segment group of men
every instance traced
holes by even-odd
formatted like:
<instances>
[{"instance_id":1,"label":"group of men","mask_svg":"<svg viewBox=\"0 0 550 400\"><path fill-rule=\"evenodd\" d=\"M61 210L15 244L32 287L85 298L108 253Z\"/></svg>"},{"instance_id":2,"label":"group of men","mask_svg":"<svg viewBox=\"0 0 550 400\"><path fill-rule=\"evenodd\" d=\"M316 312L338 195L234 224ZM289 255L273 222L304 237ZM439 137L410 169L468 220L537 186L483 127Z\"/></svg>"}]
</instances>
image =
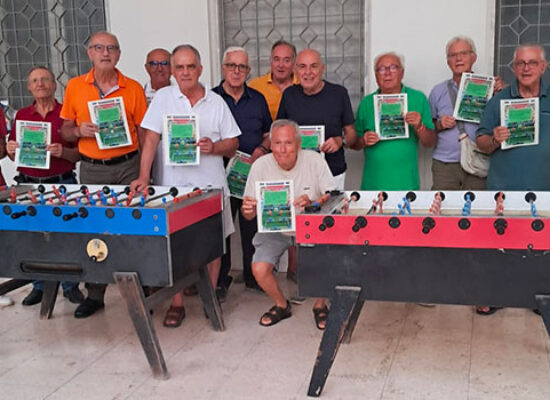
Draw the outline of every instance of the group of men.
<instances>
[{"instance_id":1,"label":"group of men","mask_svg":"<svg viewBox=\"0 0 550 400\"><path fill-rule=\"evenodd\" d=\"M31 106L18 112L16 118L52 122L52 167L48 170L20 169L18 179L22 182L61 183L73 178L74 162L81 160L80 181L87 184L128 184L134 192L143 191L148 184L222 187L224 191L224 233L227 239L234 231L233 219L239 214L243 260L243 279L247 288L265 292L275 304L260 318L260 325L269 326L291 316L291 306L273 275L284 252L293 248L293 237L283 233L257 233L255 183L268 180L292 179L298 209L323 199L327 190L344 189L346 169L344 147L364 151L365 158L361 190L416 190L420 188L417 153L419 141L425 147L435 147L432 164L433 189L548 190L550 143L545 130L550 124L549 87L541 80L547 64L543 47L535 44L521 45L515 51L513 65L516 78L507 88L497 77L494 90L499 93L488 103L480 124L462 123L452 117L458 87L463 72L472 72L477 57L474 42L465 37L454 37L446 46L447 63L452 73L451 78L435 86L428 98L421 92L402 84L405 68L403 57L391 51L375 58L374 69L378 89L362 99L355 118L347 90L343 86L323 80L324 66L320 52L308 48L297 53L295 46L281 39L271 49L270 72L246 82L250 72L249 57L244 47L230 47L223 53L222 82L211 90L199 81L202 71L200 54L192 45L179 45L170 53L162 48L148 52L145 67L151 79L144 86L125 76L116 67L121 53L118 38L107 31L91 35L87 52L93 67L88 73L69 80L62 107L54 101L55 81L53 74L44 67L33 68L29 74L28 87L35 100ZM200 121L200 165L180 167L163 164L162 154L163 116L167 114L195 114ZM499 107L501 99L540 97L540 144L501 152L500 145L511 133L501 125ZM119 96L123 98L132 142L130 146L106 150L98 148L95 137L98 127L90 121L88 101ZM373 95L407 93L408 111L404 117L410 133L407 139L381 141L375 130ZM229 198L224 166L237 150L252 155L252 164L243 199ZM491 159L488 180L468 173L461 166L459 136L464 131ZM77 318L87 317L104 307L105 285L87 284L87 298L83 297L76 284L65 283L63 288L69 300L80 303L74 313ZM228 254L207 264L211 280L221 300L225 297L232 279L229 275L232 257ZM299 125L323 125L326 132L321 154L301 149ZM186 316L181 292L174 297L164 320L166 327L178 327ZM324 329L329 310L323 298L314 302L313 313L317 328ZM12 132L6 151L12 159L17 145ZM40 282L33 287L31 303L41 301ZM478 312L488 314L494 309L479 307ZM48 92L48 101L41 99Z\"/></svg>"}]
</instances>

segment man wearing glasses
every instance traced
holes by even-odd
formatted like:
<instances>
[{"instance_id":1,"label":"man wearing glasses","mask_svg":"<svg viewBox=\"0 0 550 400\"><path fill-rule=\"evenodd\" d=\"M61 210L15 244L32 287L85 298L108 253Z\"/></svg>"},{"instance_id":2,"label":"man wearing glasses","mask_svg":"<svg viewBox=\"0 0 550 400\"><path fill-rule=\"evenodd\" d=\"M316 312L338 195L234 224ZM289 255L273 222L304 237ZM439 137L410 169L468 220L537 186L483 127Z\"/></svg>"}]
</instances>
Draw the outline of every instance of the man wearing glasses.
<instances>
[{"instance_id":1,"label":"man wearing glasses","mask_svg":"<svg viewBox=\"0 0 550 400\"><path fill-rule=\"evenodd\" d=\"M417 146L419 141L426 147L433 147L437 140L432 120L429 103L425 95L421 92L403 85L404 68L402 56L392 52L380 54L375 59L374 67L376 80L379 88L374 92L366 96L360 103L355 124L357 135L361 138L356 143L355 149L364 149L365 159L362 181L361 190L418 190L420 186L418 167ZM381 94L397 94L407 93L407 111L404 120L409 126L409 138L380 141L379 137L375 130L374 95Z\"/></svg>"},{"instance_id":2,"label":"man wearing glasses","mask_svg":"<svg viewBox=\"0 0 550 400\"><path fill-rule=\"evenodd\" d=\"M472 39L462 36L452 37L446 46L446 53L447 63L452 73L452 78L440 83L433 88L429 96L429 100L438 140L434 150L432 162L433 190L484 190L486 186L486 179L466 172L460 165L460 145L459 136L464 132L474 142L478 123L456 121L453 115L457 93L463 73L472 72L472 68L477 59L476 48ZM500 78L496 76L494 91L499 92L504 84Z\"/></svg>"},{"instance_id":3,"label":"man wearing glasses","mask_svg":"<svg viewBox=\"0 0 550 400\"><path fill-rule=\"evenodd\" d=\"M537 44L523 44L514 49L513 68L516 79L507 87L492 98L488 103L481 120L477 133L477 143L480 150L490 154L490 164L487 181L487 190L531 190L546 191L550 189L550 86L541 79L547 67L544 48ZM501 126L500 109L501 100L511 99L534 98L539 97L539 143L535 145L515 147L502 151L500 145L510 137L510 131L505 126Z\"/></svg>"},{"instance_id":4,"label":"man wearing glasses","mask_svg":"<svg viewBox=\"0 0 550 400\"><path fill-rule=\"evenodd\" d=\"M145 113L147 105L143 89L138 82L123 75L116 67L121 53L118 40L115 35L107 32L97 32L91 36L87 51L88 56L93 66L88 73L72 79L68 82L60 115L64 121L61 130L64 141L78 142L78 148L81 155L80 180L82 184L114 184L127 185L139 176L139 159L138 152L142 135L139 127ZM92 123L87 102L122 96L131 138L131 145L109 149L99 149L95 136L98 131L98 126ZM75 310L75 318L86 318L104 307L104 296L106 285L100 284L85 284L89 295Z\"/></svg>"},{"instance_id":5,"label":"man wearing glasses","mask_svg":"<svg viewBox=\"0 0 550 400\"><path fill-rule=\"evenodd\" d=\"M151 50L147 55L146 58L145 68L150 78L150 80L144 86L145 95L147 100L147 104L149 104L155 95L156 91L171 84L170 77L171 79L170 62L170 54L167 50L160 48Z\"/></svg>"},{"instance_id":6,"label":"man wearing glasses","mask_svg":"<svg viewBox=\"0 0 550 400\"><path fill-rule=\"evenodd\" d=\"M259 157L267 153L270 146L269 131L272 120L265 98L260 92L247 86L245 82L250 71L248 54L243 47L230 47L224 51L222 69L223 81L216 87L212 90L221 96L227 104L241 131L238 150L250 155L252 163ZM258 285L252 273L251 266L254 250L252 240L257 230L257 219L247 220L239 213L243 269L243 277L246 288L254 290L261 290ZM226 252L222 258L222 262L218 284L217 293L220 301L224 301L233 277L228 276L231 266L230 238L228 236L226 246ZM231 201L232 219L242 205L242 200L232 197ZM223 159L227 165L228 159Z\"/></svg>"}]
</instances>

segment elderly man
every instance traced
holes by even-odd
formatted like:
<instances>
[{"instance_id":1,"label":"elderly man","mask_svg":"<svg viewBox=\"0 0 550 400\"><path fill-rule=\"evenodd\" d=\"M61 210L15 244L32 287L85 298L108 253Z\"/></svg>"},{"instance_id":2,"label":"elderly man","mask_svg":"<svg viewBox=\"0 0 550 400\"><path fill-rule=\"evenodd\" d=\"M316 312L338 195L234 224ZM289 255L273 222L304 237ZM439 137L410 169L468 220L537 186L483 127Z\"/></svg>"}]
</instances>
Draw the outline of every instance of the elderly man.
<instances>
[{"instance_id":1,"label":"elderly man","mask_svg":"<svg viewBox=\"0 0 550 400\"><path fill-rule=\"evenodd\" d=\"M162 48L157 48L152 50L147 54L146 59L145 68L150 78L148 82L144 86L145 95L147 100L147 104L150 104L155 94L158 90L171 84L170 77L171 79L170 64L170 53L166 50Z\"/></svg>"},{"instance_id":2,"label":"elderly man","mask_svg":"<svg viewBox=\"0 0 550 400\"><path fill-rule=\"evenodd\" d=\"M62 127L62 135L65 140L78 143L78 148L81 155L80 178L82 184L117 184L126 185L139 176L139 159L138 155L140 131L139 126L147 108L144 90L138 82L125 76L116 68L121 52L118 40L115 35L107 32L97 32L92 35L88 45L87 54L93 66L88 73L72 79L67 84L64 101L60 116L65 120ZM95 136L98 131L98 126L92 123L87 102L103 99L113 98L122 96L132 144L127 146L109 149L99 149ZM86 318L104 307L104 296L106 285L100 284L85 284L89 295L75 310L75 318Z\"/></svg>"},{"instance_id":3,"label":"elderly man","mask_svg":"<svg viewBox=\"0 0 550 400\"><path fill-rule=\"evenodd\" d=\"M541 79L547 67L544 47L537 44L525 44L518 46L515 50L513 60L513 68L516 79L488 102L477 131L477 143L480 150L490 155L490 165L487 180L487 190L499 190L546 191L550 190L550 141L549 137L550 121L550 86ZM501 151L501 144L510 137L510 131L505 126L501 126L500 109L501 100L539 97L539 145L517 147ZM489 315L495 312L498 308L486 306L478 306L476 310L478 314Z\"/></svg>"},{"instance_id":4,"label":"elderly man","mask_svg":"<svg viewBox=\"0 0 550 400\"><path fill-rule=\"evenodd\" d=\"M388 52L376 57L374 65L376 80L379 88L374 92L366 96L360 103L355 124L357 134L361 139L356 142L354 149L364 149L365 159L361 190L417 190L420 186L418 169L417 144L419 140L425 147L431 147L435 145L436 139L428 101L423 93L403 85L404 67L403 57L393 52ZM374 101L374 94L397 94L402 93L407 93L408 110L404 120L409 126L409 138L384 141L379 141L379 137L375 130Z\"/></svg>"},{"instance_id":5,"label":"elderly man","mask_svg":"<svg viewBox=\"0 0 550 400\"><path fill-rule=\"evenodd\" d=\"M33 103L27 107L21 109L16 113L12 127L16 127L18 121L48 122L51 126L51 144L46 147L51 154L50 169L42 169L22 167L18 167L19 175L14 178L19 183L38 183L73 184L77 183L74 172L75 162L80 159L78 150L73 143L67 143L62 139L60 130L63 122L59 115L62 105L55 100L56 82L53 73L44 66L37 66L30 69L27 80L27 88L33 97ZM84 299L77 282L62 282L63 295L72 303L80 304ZM30 306L41 302L43 293L43 281L34 281L32 290L22 301L23 306ZM14 161L16 150L19 146L16 136L16 130L12 128L7 145L8 157Z\"/></svg>"},{"instance_id":6,"label":"elderly man","mask_svg":"<svg viewBox=\"0 0 550 400\"><path fill-rule=\"evenodd\" d=\"M259 157L267 153L269 148L269 129L272 121L267 104L263 95L258 91L247 86L245 82L250 69L248 55L245 49L240 47L230 47L224 51L222 69L223 79L219 86L215 87L213 91L221 96L226 102L242 133L239 137L239 151L250 154L252 163ZM243 271L243 276L246 288L254 290L261 290L258 285L252 273L251 264L254 249L252 241L257 229L256 220L248 221L239 212L239 221L241 240ZM222 258L222 261L217 291L219 300L224 301L232 278L228 275L231 268L231 251L230 238L228 237L226 245L226 252ZM242 205L242 200L231 197L231 203L232 219Z\"/></svg>"},{"instance_id":7,"label":"elderly man","mask_svg":"<svg viewBox=\"0 0 550 400\"><path fill-rule=\"evenodd\" d=\"M256 217L256 203L255 192L256 182L279 180L292 180L294 191L294 206L302 208L324 197L324 193L335 188L334 179L326 163L318 153L301 149L301 141L296 123L291 120L276 120L272 125L270 130L272 154L260 158L252 166L246 186L243 200L242 211L244 217L250 220ZM258 232L254 237L253 243L255 248L253 259L252 269L258 283L274 302L274 306L262 316L259 322L261 326L272 326L281 320L291 316L291 307L278 285L273 272L279 262L281 256L291 245L294 237L279 233L262 233ZM316 325L320 329L324 329L328 314L328 310L322 299L317 299L313 309Z\"/></svg>"},{"instance_id":8,"label":"elderly man","mask_svg":"<svg viewBox=\"0 0 550 400\"><path fill-rule=\"evenodd\" d=\"M344 189L346 165L344 153L344 140L352 146L356 139L353 111L347 90L342 86L323 80L324 66L319 52L312 49L305 49L298 53L295 70L300 84L288 88L283 95L277 116L277 118L287 118L296 122L300 125L324 125L325 136L321 151L325 153L325 158L335 179L336 187L340 190Z\"/></svg>"},{"instance_id":9,"label":"elderly man","mask_svg":"<svg viewBox=\"0 0 550 400\"><path fill-rule=\"evenodd\" d=\"M550 140L547 136L550 128L550 86L541 79L547 66L544 48L537 44L525 44L517 47L514 53L513 68L516 79L510 86L504 89L489 101L481 120L477 133L477 144L482 151L491 154L487 185L488 190L532 190L545 191L550 190ZM500 100L530 98L539 97L539 145L517 147L501 151L501 144L510 137L510 132L505 126L501 126L500 113Z\"/></svg>"},{"instance_id":10,"label":"elderly man","mask_svg":"<svg viewBox=\"0 0 550 400\"><path fill-rule=\"evenodd\" d=\"M294 45L284 40L279 40L273 44L271 51L270 62L270 72L266 74L250 80L248 86L257 90L263 94L268 104L271 116L273 120L276 118L277 112L281 101L282 95L286 88L298 82L294 74L294 69L296 57L296 49Z\"/></svg>"},{"instance_id":11,"label":"elderly man","mask_svg":"<svg viewBox=\"0 0 550 400\"><path fill-rule=\"evenodd\" d=\"M458 89L463 73L472 72L472 68L477 58L475 43L470 38L462 36L452 37L446 45L447 63L452 72L452 78L440 83L433 88L429 96L429 100L437 136L437 143L434 150L432 162L433 190L461 190L465 189L484 190L486 186L486 179L466 172L460 165L460 146L459 137L461 133L466 132L471 140L475 142L475 134L478 124L468 122L456 121L453 115ZM494 91L499 92L503 86L502 80L496 76Z\"/></svg>"},{"instance_id":12,"label":"elderly man","mask_svg":"<svg viewBox=\"0 0 550 400\"><path fill-rule=\"evenodd\" d=\"M224 215L224 232L227 237L234 231L228 195L228 188L223 165L223 157L231 158L239 145L238 137L241 133L227 105L221 97L199 82L202 71L200 54L193 46L184 44L176 47L171 56L171 69L177 85L166 87L158 91L148 109L142 123L145 133L145 139L142 152L139 178L131 183L132 191L143 191L148 184L151 167L163 130L163 118L165 114L180 115L196 114L198 118L200 129L200 139L198 143L201 154L199 166L178 166L164 165L160 175L153 179L161 185L177 185L194 187L198 186L203 187L210 185L214 187L223 188L225 192ZM164 319L164 326L174 328L179 326L185 317L185 309L183 303L183 292L175 295ZM214 288L217 282L221 261L220 257L207 264L208 269ZM165 141L168 136L165 131L162 137Z\"/></svg>"}]
</instances>

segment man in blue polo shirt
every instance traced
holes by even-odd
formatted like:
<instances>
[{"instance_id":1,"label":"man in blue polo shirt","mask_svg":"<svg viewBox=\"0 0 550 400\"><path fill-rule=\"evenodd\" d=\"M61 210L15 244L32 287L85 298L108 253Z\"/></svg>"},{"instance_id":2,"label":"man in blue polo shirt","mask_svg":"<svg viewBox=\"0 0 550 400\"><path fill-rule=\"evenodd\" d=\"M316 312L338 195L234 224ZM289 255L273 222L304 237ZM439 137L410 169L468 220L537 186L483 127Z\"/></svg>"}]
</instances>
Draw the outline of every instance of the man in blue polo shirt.
<instances>
[{"instance_id":1,"label":"man in blue polo shirt","mask_svg":"<svg viewBox=\"0 0 550 400\"><path fill-rule=\"evenodd\" d=\"M223 79L219 86L212 89L225 100L242 133L239 137L239 151L251 155L252 162L261 156L267 153L270 146L269 136L268 132L272 121L267 103L263 95L258 91L247 86L245 82L250 71L248 54L243 47L230 47L224 51L222 69ZM257 229L257 223L255 219L248 221L239 213L239 222L240 230L244 281L247 288L260 290L251 270L251 264L254 251L252 241ZM226 244L226 252L222 259L222 264L218 281L217 293L220 301L224 301L232 278L228 275L231 268L230 238L228 236ZM242 204L242 200L232 197L231 206L233 219Z\"/></svg>"},{"instance_id":2,"label":"man in blue polo shirt","mask_svg":"<svg viewBox=\"0 0 550 400\"><path fill-rule=\"evenodd\" d=\"M488 103L477 131L477 144L481 151L491 154L487 185L488 190L529 190L546 191L550 189L550 86L541 79L547 67L544 48L537 44L525 44L517 47L514 53L513 68L516 79L512 84L493 97ZM501 99L511 99L539 97L539 145L524 146L501 150L501 144L510 137L510 132L506 127L501 126L500 113Z\"/></svg>"}]
</instances>

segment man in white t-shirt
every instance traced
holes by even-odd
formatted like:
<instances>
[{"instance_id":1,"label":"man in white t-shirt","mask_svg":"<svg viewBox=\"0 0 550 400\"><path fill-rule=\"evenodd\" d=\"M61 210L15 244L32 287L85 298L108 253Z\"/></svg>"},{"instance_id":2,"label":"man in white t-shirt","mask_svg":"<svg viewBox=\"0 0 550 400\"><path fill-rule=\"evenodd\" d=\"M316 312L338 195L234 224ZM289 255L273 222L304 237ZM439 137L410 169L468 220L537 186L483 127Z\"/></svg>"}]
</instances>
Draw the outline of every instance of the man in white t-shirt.
<instances>
[{"instance_id":1,"label":"man in white t-shirt","mask_svg":"<svg viewBox=\"0 0 550 400\"><path fill-rule=\"evenodd\" d=\"M238 146L238 137L241 132L224 100L198 81L202 71L199 52L191 45L180 45L175 48L171 56L171 69L177 85L168 86L157 91L142 121L142 126L146 131L141 157L139 178L131 183L131 190L138 192L143 191L149 183L151 167L163 130L163 119L165 115L196 115L199 122L200 138L198 145L200 152L200 166L172 166L162 162L162 168L156 169L154 180L157 184L196 187L207 187L224 188L224 232L227 237L234 231L229 202L228 190L223 163L223 157L233 157ZM183 293L175 295L164 320L164 325L168 327L178 327L186 316L183 304ZM221 260L221 256L208 264L208 270L214 287L216 286ZM163 138L168 136L165 132Z\"/></svg>"},{"instance_id":2,"label":"man in white t-shirt","mask_svg":"<svg viewBox=\"0 0 550 400\"><path fill-rule=\"evenodd\" d=\"M298 125L293 121L282 119L274 122L271 126L270 132L272 153L262 157L255 161L251 168L245 189L242 208L242 213L245 218L252 219L256 216L256 209L257 201L255 192L256 182L279 180L292 180L295 200L294 205L300 209L326 197L325 192L335 190L335 182L328 166L323 157L316 152L301 150L301 141L298 131ZM253 258L252 271L258 283L276 304L262 316L259 322L261 326L272 326L281 320L291 316L291 309L290 304L280 289L273 273L283 253L293 244L294 236L276 232L270 233L258 233L254 236L253 243L255 250ZM313 310L316 324L319 329L325 329L328 310L323 299L319 299L315 302Z\"/></svg>"}]
</instances>

